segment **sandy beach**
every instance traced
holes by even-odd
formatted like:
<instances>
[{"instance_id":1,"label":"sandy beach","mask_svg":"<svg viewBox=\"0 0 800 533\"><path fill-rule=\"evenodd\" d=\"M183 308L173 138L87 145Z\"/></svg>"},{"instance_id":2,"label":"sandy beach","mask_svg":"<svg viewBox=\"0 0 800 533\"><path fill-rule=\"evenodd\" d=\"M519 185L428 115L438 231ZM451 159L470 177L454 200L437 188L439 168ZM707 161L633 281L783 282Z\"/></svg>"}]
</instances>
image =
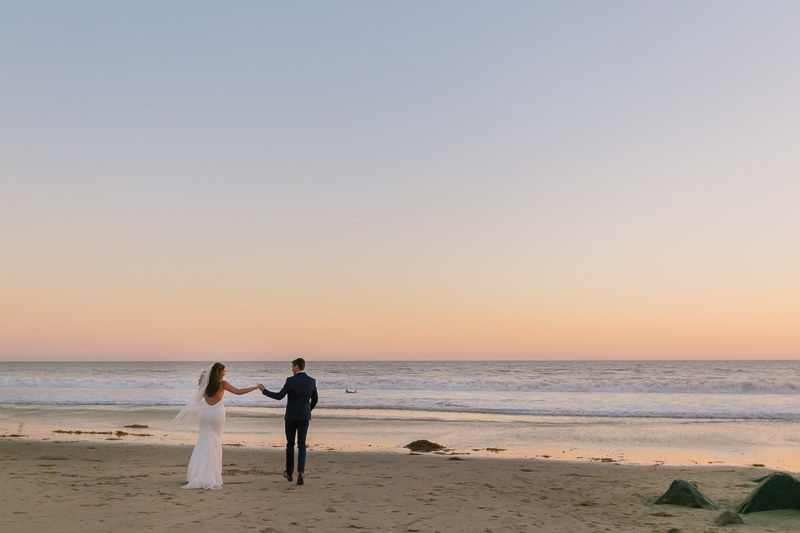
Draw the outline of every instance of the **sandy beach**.
<instances>
[{"instance_id":1,"label":"sandy beach","mask_svg":"<svg viewBox=\"0 0 800 533\"><path fill-rule=\"evenodd\" d=\"M3 464L0 487L0 530L17 532L62 531L256 531L260 532L351 531L433 532L458 531L490 532L509 531L604 531L705 532L719 530L712 521L720 512L652 504L676 478L692 480L723 509L735 506L755 485L752 480L768 473L765 468L697 467L668 467L535 459L474 457L465 455L411 455L402 453L310 451L305 486L288 483L281 475L283 454L281 450L225 447L222 491L180 490L192 447L187 445L148 445L122 441L82 442L76 438L59 441L39 441L8 437L0 439ZM797 531L798 510L748 514L740 531Z\"/></svg>"},{"instance_id":2,"label":"sandy beach","mask_svg":"<svg viewBox=\"0 0 800 533\"><path fill-rule=\"evenodd\" d=\"M727 393L752 383L722 383L720 394L608 393L486 393L483 401L557 403L558 398L574 405L656 405L662 399L670 405L714 413L717 406L744 404L752 396L754 419L623 416L564 416L402 409L403 403L379 410L373 401L399 393L365 389L353 396L337 390L324 390L325 405L313 412L305 486L289 483L281 476L284 461L283 404L229 400L223 434L223 488L217 491L181 490L197 433L197 425L182 426L172 421L179 407L163 403L186 392L167 379L181 369L127 365L128 373L115 366L85 368L68 378L50 369L11 368L0 394L18 403L0 403L0 532L241 531L294 533L340 531L440 532L525 532L638 531L659 533L724 531L713 522L722 510L734 508L757 486L754 481L776 470L798 473L800 420L765 418L794 406L794 395ZM693 482L722 509L715 511L653 504L677 478ZM797 531L800 511L776 511L744 515L743 531ZM402 446L416 439L429 439L446 447L441 453L412 454ZM418 403L432 398L430 390L410 389L403 393ZM242 373L262 371L242 365ZM156 397L154 405L135 403ZM573 366L559 371L568 376ZM342 370L332 365L329 374Z\"/></svg>"}]
</instances>

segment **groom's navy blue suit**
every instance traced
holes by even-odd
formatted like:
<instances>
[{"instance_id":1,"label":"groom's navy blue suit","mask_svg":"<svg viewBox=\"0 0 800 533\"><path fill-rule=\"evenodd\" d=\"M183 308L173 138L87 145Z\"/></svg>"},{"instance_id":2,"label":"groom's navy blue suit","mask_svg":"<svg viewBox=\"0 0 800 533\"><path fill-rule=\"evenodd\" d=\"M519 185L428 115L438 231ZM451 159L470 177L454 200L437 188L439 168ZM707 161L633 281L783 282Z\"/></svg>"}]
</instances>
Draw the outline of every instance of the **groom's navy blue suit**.
<instances>
[{"instance_id":1,"label":"groom's navy blue suit","mask_svg":"<svg viewBox=\"0 0 800 533\"><path fill-rule=\"evenodd\" d=\"M266 390L262 391L264 395L277 400L281 400L288 395L285 417L285 431L287 440L286 457L286 470L290 477L293 473L294 457L295 435L297 436L298 456L297 472L303 473L306 459L306 439L311 413L318 401L318 395L315 380L300 370L293 376L287 379L282 389L277 393Z\"/></svg>"}]
</instances>

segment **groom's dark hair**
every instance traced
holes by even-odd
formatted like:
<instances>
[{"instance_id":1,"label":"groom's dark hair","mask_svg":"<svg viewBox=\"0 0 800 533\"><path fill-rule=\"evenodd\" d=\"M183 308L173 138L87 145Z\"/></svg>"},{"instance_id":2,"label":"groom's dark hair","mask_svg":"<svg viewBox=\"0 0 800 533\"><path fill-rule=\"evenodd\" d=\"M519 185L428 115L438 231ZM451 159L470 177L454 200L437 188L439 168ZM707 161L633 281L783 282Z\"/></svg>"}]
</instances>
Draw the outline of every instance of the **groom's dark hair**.
<instances>
[{"instance_id":1,"label":"groom's dark hair","mask_svg":"<svg viewBox=\"0 0 800 533\"><path fill-rule=\"evenodd\" d=\"M299 367L300 371L304 371L305 367L305 360L302 358L298 358L292 361L292 365L295 366Z\"/></svg>"}]
</instances>

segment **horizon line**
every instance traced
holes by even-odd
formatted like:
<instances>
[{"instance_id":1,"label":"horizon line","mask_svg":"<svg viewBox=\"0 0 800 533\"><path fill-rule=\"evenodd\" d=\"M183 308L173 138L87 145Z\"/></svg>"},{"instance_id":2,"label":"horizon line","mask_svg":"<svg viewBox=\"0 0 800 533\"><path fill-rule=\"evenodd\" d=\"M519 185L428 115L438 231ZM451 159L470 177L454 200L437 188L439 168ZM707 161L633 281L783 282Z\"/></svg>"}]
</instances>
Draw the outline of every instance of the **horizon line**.
<instances>
[{"instance_id":1,"label":"horizon line","mask_svg":"<svg viewBox=\"0 0 800 533\"><path fill-rule=\"evenodd\" d=\"M589 358L541 359L442 359L370 359L366 358L358 359L311 359L307 357L302 357L308 361L335 363L363 363L400 362L481 362L485 363L498 362L728 362L732 361L747 362L761 362L800 361L800 356L795 357L775 358L764 359L760 358L656 358L649 359ZM34 360L0 359L0 363L186 363L205 362L224 359L216 357L205 359L83 359L38 359ZM287 358L247 359L231 359L227 361L237 363L248 362L286 362L298 357L288 355Z\"/></svg>"}]
</instances>

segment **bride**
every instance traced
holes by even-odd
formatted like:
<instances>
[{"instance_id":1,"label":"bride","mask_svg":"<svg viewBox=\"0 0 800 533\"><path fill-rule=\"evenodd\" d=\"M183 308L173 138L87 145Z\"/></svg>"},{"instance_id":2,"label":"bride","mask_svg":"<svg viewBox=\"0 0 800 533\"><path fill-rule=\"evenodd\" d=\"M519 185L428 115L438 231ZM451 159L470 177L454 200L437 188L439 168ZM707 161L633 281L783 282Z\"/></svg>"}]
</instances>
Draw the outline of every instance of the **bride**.
<instances>
[{"instance_id":1,"label":"bride","mask_svg":"<svg viewBox=\"0 0 800 533\"><path fill-rule=\"evenodd\" d=\"M226 390L239 396L257 389L263 389L263 385L238 389L223 379L226 374L225 367L222 363L215 363L200 374L198 390L176 417L175 421L197 420L199 424L199 435L188 466L187 484L180 488L185 489L201 488L206 489L222 489L222 457L221 434L225 419L223 396Z\"/></svg>"}]
</instances>

